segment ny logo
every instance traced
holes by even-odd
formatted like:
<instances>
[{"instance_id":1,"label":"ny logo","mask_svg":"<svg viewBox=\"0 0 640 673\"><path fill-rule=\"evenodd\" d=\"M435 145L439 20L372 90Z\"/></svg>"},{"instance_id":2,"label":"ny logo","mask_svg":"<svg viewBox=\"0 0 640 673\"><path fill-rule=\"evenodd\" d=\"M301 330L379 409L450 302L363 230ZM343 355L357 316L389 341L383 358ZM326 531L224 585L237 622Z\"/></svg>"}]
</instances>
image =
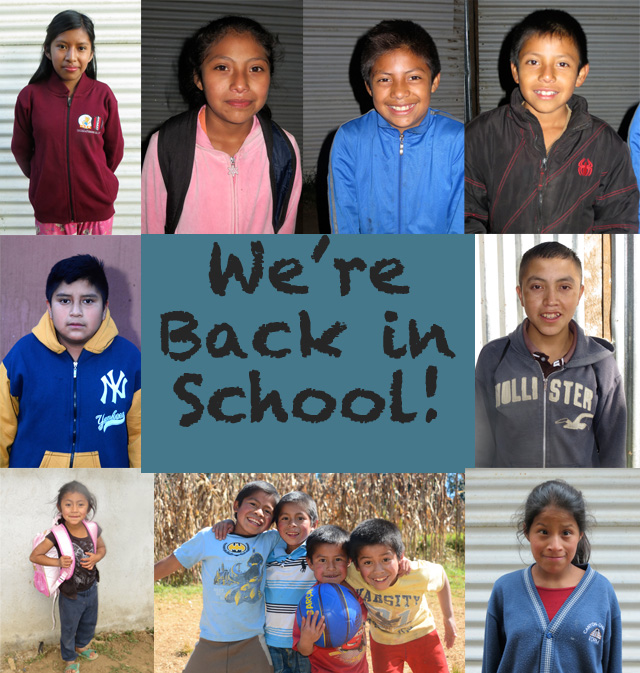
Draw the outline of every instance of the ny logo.
<instances>
[{"instance_id":1,"label":"ny logo","mask_svg":"<svg viewBox=\"0 0 640 673\"><path fill-rule=\"evenodd\" d=\"M101 403L105 404L107 396L107 389L110 388L112 392L112 404L115 404L117 396L119 396L124 399L125 395L125 388L127 380L123 372L121 371L117 382L114 381L113 370L110 370L107 375L103 376L101 379L104 386L104 390L101 399Z\"/></svg>"}]
</instances>

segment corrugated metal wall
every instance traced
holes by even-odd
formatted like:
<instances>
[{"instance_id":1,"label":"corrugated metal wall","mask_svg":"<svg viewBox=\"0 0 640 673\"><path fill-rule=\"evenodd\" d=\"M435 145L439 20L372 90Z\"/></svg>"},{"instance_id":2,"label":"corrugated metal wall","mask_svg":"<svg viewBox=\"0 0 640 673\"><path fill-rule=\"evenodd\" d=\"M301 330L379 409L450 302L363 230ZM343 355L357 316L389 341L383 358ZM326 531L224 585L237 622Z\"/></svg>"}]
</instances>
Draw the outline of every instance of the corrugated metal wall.
<instances>
[{"instance_id":1,"label":"corrugated metal wall","mask_svg":"<svg viewBox=\"0 0 640 673\"><path fill-rule=\"evenodd\" d=\"M302 87L301 72L302 50L302 4L297 0L262 1L258 0L217 1L205 0L146 0L143 4L143 55L145 67L142 80L142 98L143 102L142 139L146 143L151 135L166 119L188 109L179 92L177 64L184 42L200 27L215 19L228 14L247 16L261 23L265 28L278 35L284 51L284 58L276 64L268 100L274 119L295 137L302 152Z\"/></svg>"},{"instance_id":2,"label":"corrugated metal wall","mask_svg":"<svg viewBox=\"0 0 640 673\"><path fill-rule=\"evenodd\" d=\"M572 14L581 24L587 36L590 71L585 84L575 92L588 100L590 113L607 121L617 132L625 115L640 100L640 79L637 74L640 61L640 6L637 0L614 0L610 3L599 0L564 0L560 3L547 0L533 0L525 4L515 3L511 0L478 0L480 108L482 113L499 105L505 93L500 84L498 68L499 53L507 34L514 25L532 11L551 7L562 9ZM506 77L511 78L510 72Z\"/></svg>"},{"instance_id":3,"label":"corrugated metal wall","mask_svg":"<svg viewBox=\"0 0 640 673\"><path fill-rule=\"evenodd\" d=\"M392 3L381 0L304 0L304 131L305 153L302 169L308 173L315 173L321 148L328 135L343 123L362 114L350 83L349 68L356 42L368 29L385 19L410 19L422 25L430 34L436 43L441 63L441 84L432 99L432 106L446 111L462 120L464 119L464 0L396 0ZM357 77L358 87L361 80Z\"/></svg>"},{"instance_id":4,"label":"corrugated metal wall","mask_svg":"<svg viewBox=\"0 0 640 673\"><path fill-rule=\"evenodd\" d=\"M140 1L123 2L115 0L105 0L99 3L77 9L92 18L95 27L98 79L109 85L118 100L120 117L125 140L125 156L116 173L120 183L118 198L115 205L114 234L140 234ZM28 199L28 181L23 175L15 161L10 149L16 97L38 67L47 25L58 12L69 9L68 2L47 0L34 4L4 0L0 5L0 234L35 234L33 211Z\"/></svg>"},{"instance_id":5,"label":"corrugated metal wall","mask_svg":"<svg viewBox=\"0 0 640 673\"><path fill-rule=\"evenodd\" d=\"M483 345L491 340L510 333L526 317L515 292L519 260L526 250L545 240L557 240L576 251L583 263L585 291L575 317L588 334L604 337L613 342L616 348L616 360L625 382L628 413L628 442L633 451L633 467L640 467L640 411L634 391L634 381L640 381L640 337L640 310L633 284L640 275L640 259L636 251L638 240L634 235L498 235L476 236L475 296L476 300L475 329L475 351L476 359Z\"/></svg>"},{"instance_id":6,"label":"corrugated metal wall","mask_svg":"<svg viewBox=\"0 0 640 673\"><path fill-rule=\"evenodd\" d=\"M484 625L487 604L494 581L503 574L522 568L533 562L529 549L519 545L512 517L534 486L549 479L562 478L583 492L588 505L597 522L591 535L592 551L591 565L613 583L621 608L623 631L623 672L638 673L640 669L640 520L640 472L635 470L600 470L576 469L568 471L540 470L525 472L518 470L493 471L472 469L466 473L466 673L480 673L482 657Z\"/></svg>"}]
</instances>

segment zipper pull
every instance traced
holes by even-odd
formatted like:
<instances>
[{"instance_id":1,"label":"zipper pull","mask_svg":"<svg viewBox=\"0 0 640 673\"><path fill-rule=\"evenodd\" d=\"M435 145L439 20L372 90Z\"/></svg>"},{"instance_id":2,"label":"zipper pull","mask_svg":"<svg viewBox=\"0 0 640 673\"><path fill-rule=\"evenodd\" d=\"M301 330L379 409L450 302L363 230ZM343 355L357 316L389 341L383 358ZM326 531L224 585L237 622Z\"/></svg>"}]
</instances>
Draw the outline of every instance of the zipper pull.
<instances>
[{"instance_id":1,"label":"zipper pull","mask_svg":"<svg viewBox=\"0 0 640 673\"><path fill-rule=\"evenodd\" d=\"M402 156L404 152L404 135L402 131L400 134L400 145L399 152L400 156Z\"/></svg>"},{"instance_id":2,"label":"zipper pull","mask_svg":"<svg viewBox=\"0 0 640 673\"><path fill-rule=\"evenodd\" d=\"M238 170L235 163L235 157L231 156L233 157L230 157L230 164L231 164L228 169L228 174L233 177L234 177L238 174Z\"/></svg>"},{"instance_id":3,"label":"zipper pull","mask_svg":"<svg viewBox=\"0 0 640 673\"><path fill-rule=\"evenodd\" d=\"M68 104L68 108L72 107L71 106L72 98L72 96L68 96L67 100Z\"/></svg>"},{"instance_id":4,"label":"zipper pull","mask_svg":"<svg viewBox=\"0 0 640 673\"><path fill-rule=\"evenodd\" d=\"M76 361L74 361L74 369L73 378L76 379L77 377L77 370L78 362Z\"/></svg>"}]
</instances>

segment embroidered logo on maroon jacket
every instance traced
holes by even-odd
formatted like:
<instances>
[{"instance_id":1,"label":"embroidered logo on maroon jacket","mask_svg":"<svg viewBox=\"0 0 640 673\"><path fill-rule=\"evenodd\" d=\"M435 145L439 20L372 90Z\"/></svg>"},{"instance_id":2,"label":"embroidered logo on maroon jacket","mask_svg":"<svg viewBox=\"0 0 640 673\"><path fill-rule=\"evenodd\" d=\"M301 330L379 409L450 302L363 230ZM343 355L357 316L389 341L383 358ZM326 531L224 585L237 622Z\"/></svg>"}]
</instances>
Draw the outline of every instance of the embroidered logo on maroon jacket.
<instances>
[{"instance_id":1,"label":"embroidered logo on maroon jacket","mask_svg":"<svg viewBox=\"0 0 640 673\"><path fill-rule=\"evenodd\" d=\"M578 166L578 171L579 175L588 177L592 175L593 166L592 162L588 158L584 158L579 161Z\"/></svg>"},{"instance_id":2,"label":"embroidered logo on maroon jacket","mask_svg":"<svg viewBox=\"0 0 640 673\"><path fill-rule=\"evenodd\" d=\"M92 117L87 114L82 114L78 119L78 123L80 128L90 130L92 127Z\"/></svg>"},{"instance_id":3,"label":"embroidered logo on maroon jacket","mask_svg":"<svg viewBox=\"0 0 640 673\"><path fill-rule=\"evenodd\" d=\"M78 119L78 127L77 131L84 133L87 133L97 135L101 134L104 124L104 118L100 116L91 117L93 116L89 114L82 114Z\"/></svg>"}]
</instances>

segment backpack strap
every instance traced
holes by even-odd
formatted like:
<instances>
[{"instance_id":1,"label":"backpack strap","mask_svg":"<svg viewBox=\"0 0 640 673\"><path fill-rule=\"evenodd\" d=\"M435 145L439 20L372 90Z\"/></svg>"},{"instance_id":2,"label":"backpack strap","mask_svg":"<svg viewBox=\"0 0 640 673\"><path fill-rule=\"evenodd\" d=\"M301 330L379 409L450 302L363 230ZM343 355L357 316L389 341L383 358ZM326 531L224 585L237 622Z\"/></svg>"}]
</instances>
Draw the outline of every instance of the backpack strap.
<instances>
[{"instance_id":1,"label":"backpack strap","mask_svg":"<svg viewBox=\"0 0 640 673\"><path fill-rule=\"evenodd\" d=\"M167 120L160 128L158 136L158 161L167 192L165 227L165 234L174 234L182 212L193 170L199 110L190 110ZM272 223L275 234L280 230L286 218L297 167L297 159L292 143L282 128L272 120L268 111L264 108L257 115L262 129L268 156L273 207L272 216Z\"/></svg>"},{"instance_id":2,"label":"backpack strap","mask_svg":"<svg viewBox=\"0 0 640 673\"><path fill-rule=\"evenodd\" d=\"M159 129L158 140L158 160L167 193L165 228L165 234L174 234L181 216L185 199L192 176L196 141L198 110L191 110L168 119Z\"/></svg>"},{"instance_id":3,"label":"backpack strap","mask_svg":"<svg viewBox=\"0 0 640 673\"><path fill-rule=\"evenodd\" d=\"M60 575L56 583L56 588L64 581L72 577L75 567L75 555L72 542L69 534L66 528L63 524L58 524L51 527L51 532L53 533L60 551L60 556L69 556L71 559L71 565L67 568L61 568Z\"/></svg>"},{"instance_id":4,"label":"backpack strap","mask_svg":"<svg viewBox=\"0 0 640 673\"><path fill-rule=\"evenodd\" d=\"M264 136L270 168L270 178L273 204L272 221L274 232L278 233L285 221L295 178L297 163L297 158L292 144L284 130L272 119L267 108L263 108L257 115Z\"/></svg>"},{"instance_id":5,"label":"backpack strap","mask_svg":"<svg viewBox=\"0 0 640 673\"><path fill-rule=\"evenodd\" d=\"M98 525L95 521L87 521L83 521L83 522L89 533L94 547L94 553L97 553Z\"/></svg>"}]
</instances>

